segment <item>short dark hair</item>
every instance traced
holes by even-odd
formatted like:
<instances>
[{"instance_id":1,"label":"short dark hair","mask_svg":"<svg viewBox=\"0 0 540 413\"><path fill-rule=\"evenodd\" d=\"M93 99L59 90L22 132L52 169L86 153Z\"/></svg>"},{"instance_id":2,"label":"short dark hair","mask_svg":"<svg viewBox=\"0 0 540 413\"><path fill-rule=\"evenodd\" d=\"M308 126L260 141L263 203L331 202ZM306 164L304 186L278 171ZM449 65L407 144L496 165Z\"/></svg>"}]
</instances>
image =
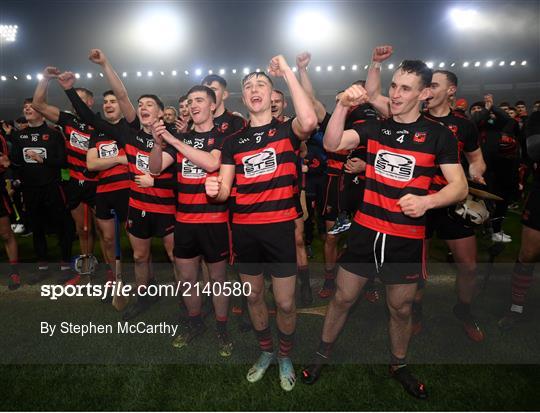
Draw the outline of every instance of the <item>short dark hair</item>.
<instances>
[{"instance_id":1,"label":"short dark hair","mask_svg":"<svg viewBox=\"0 0 540 413\"><path fill-rule=\"evenodd\" d=\"M160 107L161 110L164 110L164 105L160 98L157 95L153 94L142 94L137 100L138 103L142 98L148 98L154 100L156 104Z\"/></svg>"},{"instance_id":2,"label":"short dark hair","mask_svg":"<svg viewBox=\"0 0 540 413\"><path fill-rule=\"evenodd\" d=\"M178 101L178 103L180 103L186 100L187 100L187 95L184 95L180 96L180 97Z\"/></svg>"},{"instance_id":3,"label":"short dark hair","mask_svg":"<svg viewBox=\"0 0 540 413\"><path fill-rule=\"evenodd\" d=\"M354 82L353 81L352 85L359 85L363 87L365 87L366 81L367 80L358 80Z\"/></svg>"},{"instance_id":4,"label":"short dark hair","mask_svg":"<svg viewBox=\"0 0 540 413\"><path fill-rule=\"evenodd\" d=\"M433 74L439 73L445 75L447 79L448 82L452 85L456 87L458 86L458 80L457 76L453 72L446 70L437 70L433 71Z\"/></svg>"},{"instance_id":5,"label":"short dark hair","mask_svg":"<svg viewBox=\"0 0 540 413\"><path fill-rule=\"evenodd\" d=\"M210 88L208 86L202 85L195 85L187 92L187 96L188 96L192 93L197 92L202 92L206 93L213 103L216 103L216 95L214 91Z\"/></svg>"},{"instance_id":6,"label":"short dark hair","mask_svg":"<svg viewBox=\"0 0 540 413\"><path fill-rule=\"evenodd\" d=\"M81 91L85 93L86 95L90 97L94 97L94 96L93 92L86 88L82 87L78 87L74 89L78 92Z\"/></svg>"},{"instance_id":7,"label":"short dark hair","mask_svg":"<svg viewBox=\"0 0 540 413\"><path fill-rule=\"evenodd\" d=\"M499 105L499 107L504 107L502 106L510 107L510 103L505 101L503 103L502 101Z\"/></svg>"},{"instance_id":8,"label":"short dark hair","mask_svg":"<svg viewBox=\"0 0 540 413\"><path fill-rule=\"evenodd\" d=\"M103 92L102 96L104 97L110 95L116 96L115 95L115 94L113 90L105 90L107 91Z\"/></svg>"},{"instance_id":9,"label":"short dark hair","mask_svg":"<svg viewBox=\"0 0 540 413\"><path fill-rule=\"evenodd\" d=\"M244 86L244 85L247 81L253 77L265 77L269 82L272 87L273 87L273 82L271 78L263 71L258 72L256 71L245 75L241 82L241 85Z\"/></svg>"},{"instance_id":10,"label":"short dark hair","mask_svg":"<svg viewBox=\"0 0 540 413\"><path fill-rule=\"evenodd\" d=\"M515 104L515 106L522 105L526 106L526 105L525 101L521 100L518 100Z\"/></svg>"},{"instance_id":11,"label":"short dark hair","mask_svg":"<svg viewBox=\"0 0 540 413\"><path fill-rule=\"evenodd\" d=\"M33 100L33 98L32 97L28 97L26 98L25 98L23 102L23 107L26 104L32 104Z\"/></svg>"},{"instance_id":12,"label":"short dark hair","mask_svg":"<svg viewBox=\"0 0 540 413\"><path fill-rule=\"evenodd\" d=\"M509 110L513 110L511 111L517 112L517 109L515 107L511 106L507 109Z\"/></svg>"},{"instance_id":13,"label":"short dark hair","mask_svg":"<svg viewBox=\"0 0 540 413\"><path fill-rule=\"evenodd\" d=\"M479 107L483 108L485 107L485 103L480 101L476 101L478 102L474 102L469 108L469 110L470 112L473 107Z\"/></svg>"},{"instance_id":14,"label":"short dark hair","mask_svg":"<svg viewBox=\"0 0 540 413\"><path fill-rule=\"evenodd\" d=\"M534 102L533 105L535 105L540 104L540 100L538 100Z\"/></svg>"},{"instance_id":15,"label":"short dark hair","mask_svg":"<svg viewBox=\"0 0 540 413\"><path fill-rule=\"evenodd\" d=\"M281 96L285 101L285 96L283 92L282 91L277 89L273 89L273 92L275 92L281 95Z\"/></svg>"},{"instance_id":16,"label":"short dark hair","mask_svg":"<svg viewBox=\"0 0 540 413\"><path fill-rule=\"evenodd\" d=\"M425 88L431 84L432 80L432 76L433 72L423 61L417 60L403 60L399 66L396 70L401 70L408 73L412 73L420 77L420 82L422 87Z\"/></svg>"},{"instance_id":17,"label":"short dark hair","mask_svg":"<svg viewBox=\"0 0 540 413\"><path fill-rule=\"evenodd\" d=\"M222 77L218 75L214 74L209 74L211 75L207 75L201 82L201 85L209 85L214 81L219 83L223 88L227 88L227 83L225 79Z\"/></svg>"}]
</instances>

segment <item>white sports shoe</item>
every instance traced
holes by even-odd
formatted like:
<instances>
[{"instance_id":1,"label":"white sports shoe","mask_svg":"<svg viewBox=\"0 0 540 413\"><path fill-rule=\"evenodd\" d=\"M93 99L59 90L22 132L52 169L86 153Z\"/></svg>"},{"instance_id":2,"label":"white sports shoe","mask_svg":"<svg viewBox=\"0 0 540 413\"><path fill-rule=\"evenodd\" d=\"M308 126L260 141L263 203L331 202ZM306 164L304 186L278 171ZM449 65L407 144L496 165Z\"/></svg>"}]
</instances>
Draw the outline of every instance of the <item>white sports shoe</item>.
<instances>
[{"instance_id":1,"label":"white sports shoe","mask_svg":"<svg viewBox=\"0 0 540 413\"><path fill-rule=\"evenodd\" d=\"M512 242L512 237L507 234L504 233L504 231L499 231L501 232L493 233L491 238L493 242L497 242L508 243Z\"/></svg>"}]
</instances>

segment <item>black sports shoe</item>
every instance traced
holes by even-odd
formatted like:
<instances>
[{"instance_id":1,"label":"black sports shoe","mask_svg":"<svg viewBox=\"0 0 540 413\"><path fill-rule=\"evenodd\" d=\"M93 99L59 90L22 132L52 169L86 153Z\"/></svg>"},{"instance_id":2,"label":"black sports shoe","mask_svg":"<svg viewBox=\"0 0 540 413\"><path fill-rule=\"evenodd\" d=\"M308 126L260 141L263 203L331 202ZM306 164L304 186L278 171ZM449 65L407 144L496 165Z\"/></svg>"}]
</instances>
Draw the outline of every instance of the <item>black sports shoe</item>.
<instances>
[{"instance_id":1,"label":"black sports shoe","mask_svg":"<svg viewBox=\"0 0 540 413\"><path fill-rule=\"evenodd\" d=\"M33 275L28 282L29 285L34 285L43 281L48 278L50 274L48 270L38 270L38 272Z\"/></svg>"},{"instance_id":2,"label":"black sports shoe","mask_svg":"<svg viewBox=\"0 0 540 413\"><path fill-rule=\"evenodd\" d=\"M314 359L312 364L303 369L301 375L301 379L304 384L312 385L320 378L321 371L326 364L327 358L322 355L318 352L317 352Z\"/></svg>"},{"instance_id":3,"label":"black sports shoe","mask_svg":"<svg viewBox=\"0 0 540 413\"><path fill-rule=\"evenodd\" d=\"M392 378L399 382L408 393L415 397L419 399L427 399L428 395L424 384L414 377L407 366L399 367L401 368L394 369L390 365L390 374Z\"/></svg>"},{"instance_id":4,"label":"black sports shoe","mask_svg":"<svg viewBox=\"0 0 540 413\"><path fill-rule=\"evenodd\" d=\"M312 290L310 284L309 280L304 280L306 281L301 281L300 286L300 296L302 305L305 306L312 304L313 302Z\"/></svg>"},{"instance_id":5,"label":"black sports shoe","mask_svg":"<svg viewBox=\"0 0 540 413\"><path fill-rule=\"evenodd\" d=\"M20 277L18 274L14 273L9 276L8 285L9 290L14 290L18 289L21 285L20 281Z\"/></svg>"},{"instance_id":6,"label":"black sports shoe","mask_svg":"<svg viewBox=\"0 0 540 413\"><path fill-rule=\"evenodd\" d=\"M142 301L139 296L139 299L133 304L128 307L124 312L122 316L122 320L126 321L130 320L136 317L145 311L149 308L149 304L146 303Z\"/></svg>"}]
</instances>

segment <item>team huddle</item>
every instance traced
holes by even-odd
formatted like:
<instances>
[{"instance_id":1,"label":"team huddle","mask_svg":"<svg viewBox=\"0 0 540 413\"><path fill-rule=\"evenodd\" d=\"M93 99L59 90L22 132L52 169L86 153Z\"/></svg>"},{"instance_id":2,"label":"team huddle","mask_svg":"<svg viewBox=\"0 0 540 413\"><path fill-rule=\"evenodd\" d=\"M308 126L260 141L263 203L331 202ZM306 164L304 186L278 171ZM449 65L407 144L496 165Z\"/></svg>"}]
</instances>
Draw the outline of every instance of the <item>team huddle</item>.
<instances>
[{"instance_id":1,"label":"team huddle","mask_svg":"<svg viewBox=\"0 0 540 413\"><path fill-rule=\"evenodd\" d=\"M457 266L457 301L453 311L470 339L479 343L486 337L471 311L476 289L477 243L473 224L488 218L474 209L481 203L469 195L469 186L483 188L492 172L485 147L489 147L490 120L503 121L511 118L493 105L492 96L472 105L470 119L455 104L458 79L452 71L432 70L420 60L406 60L393 72L388 97L381 95L381 65L393 53L392 46L375 47L366 81L358 81L337 94L335 110L329 114L316 96L307 71L311 56L305 52L296 57L296 74L282 55L271 58L267 72L252 72L241 80L242 99L249 116L245 118L226 109L227 83L221 76L209 75L179 99L180 114L153 94L141 95L135 108L124 85L103 51L93 48L88 58L100 67L111 88L103 94L102 115L93 111L93 92L76 86L75 73L46 68L32 98L25 100L23 111L29 127L0 136L2 172L11 167L18 172L26 210L31 221L38 271L29 283L39 283L48 277L46 233L50 227L57 233L62 255L62 284L80 284L82 275L71 272L70 225L74 222L82 254L91 255L94 249L94 222L107 268L106 282L114 281L119 239L118 226L124 224L133 254L137 299L122 313L123 320L132 320L151 307L155 299L143 293L146 287L157 283L152 268L151 240L161 238L177 282L189 287L201 281L225 284L228 265L234 262L241 282L250 287L242 303L262 352L247 374L247 381L258 382L272 363L278 361L280 386L288 392L294 388L297 377L290 356L295 343L297 277L302 305L313 303L308 264L309 239L307 231L319 209L318 222L324 226L325 282L318 296L330 299L319 344L310 365L302 370L301 381L311 385L318 380L352 306L361 294L369 295L376 276L384 284L389 315L390 374L409 394L424 400L428 395L425 385L412 374L406 360L410 338L422 329L422 298L425 284L428 241L435 235L445 241ZM530 147L533 186L525 207L521 250L512 275L512 308L498 324L507 329L521 318L540 243L540 171L536 167L538 148ZM203 296L192 294L181 297L188 316L182 332L172 341L175 348L183 348L205 332ZM11 266L9 289L17 289L21 283L17 267L17 244L10 226L10 199L4 187L0 209L0 227ZM211 296L220 355L227 358L234 350L228 331L229 297L223 294ZM45 101L50 82L58 81L72 104L75 114L59 110ZM265 276L270 277L275 305L278 343L275 347L265 295ZM285 79L295 116L284 116L284 93L274 88L272 77ZM540 134L540 112L534 112L522 128L526 137ZM318 135L328 169L321 174L322 159L313 148ZM338 257L338 238L348 229L347 249ZM505 133L505 146L518 145L516 135ZM506 242L500 223L492 240ZM67 165L70 181L61 184L61 169ZM448 212L461 205L461 220ZM306 175L317 177L306 185ZM59 126L50 128L45 120Z\"/></svg>"}]
</instances>

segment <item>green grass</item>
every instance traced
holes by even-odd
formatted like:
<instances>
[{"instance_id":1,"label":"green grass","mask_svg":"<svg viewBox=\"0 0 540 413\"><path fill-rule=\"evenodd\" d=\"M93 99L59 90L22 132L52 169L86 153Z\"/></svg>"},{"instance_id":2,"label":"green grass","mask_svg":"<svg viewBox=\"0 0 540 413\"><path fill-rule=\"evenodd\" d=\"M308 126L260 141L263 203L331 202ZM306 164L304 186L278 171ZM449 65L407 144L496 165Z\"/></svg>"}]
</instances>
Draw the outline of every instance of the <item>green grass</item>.
<instances>
[{"instance_id":1,"label":"green grass","mask_svg":"<svg viewBox=\"0 0 540 413\"><path fill-rule=\"evenodd\" d=\"M277 368L273 366L260 383L250 384L244 378L258 351L253 333L241 334L234 316L231 321L231 333L236 347L231 360L221 360L216 352L216 342L211 328L196 344L181 351L173 349L168 336L56 336L48 339L39 334L39 321L116 322L120 317L111 307L86 298L52 302L40 297L37 288L26 287L11 293L0 285L0 353L0 410L280 410L329 410L459 410L539 410L540 400L537 383L540 378L540 332L536 321L521 324L510 334L501 334L495 323L507 306L509 295L509 272L520 244L515 241L505 249L496 262L509 263L498 269L485 291L476 300L475 311L488 337L482 344L474 344L467 339L450 313L455 297L452 277L446 272L434 275L425 298L426 329L411 342L410 359L416 374L426 382L431 398L424 402L413 399L388 377L385 364L388 352L385 306L382 302L371 304L361 301L349 320L336 346L334 361L317 384L311 387L298 383L293 392L285 393L279 387ZM321 317L301 315L298 321L297 338L294 359L299 368L306 363L317 344L323 321ZM173 298L164 298L140 318L149 322L175 322L176 304ZM321 245L318 240L314 246L316 254L312 267L316 286L321 284ZM446 251L443 243L434 241L431 248L431 261L434 265L445 261ZM520 228L518 214L510 214L504 229L518 241ZM32 261L30 239L20 239L22 257L27 263ZM529 306L536 314L540 309L540 290L533 287ZM479 238L480 261L486 261L486 239ZM154 259L163 260L162 248L156 242Z\"/></svg>"}]
</instances>

